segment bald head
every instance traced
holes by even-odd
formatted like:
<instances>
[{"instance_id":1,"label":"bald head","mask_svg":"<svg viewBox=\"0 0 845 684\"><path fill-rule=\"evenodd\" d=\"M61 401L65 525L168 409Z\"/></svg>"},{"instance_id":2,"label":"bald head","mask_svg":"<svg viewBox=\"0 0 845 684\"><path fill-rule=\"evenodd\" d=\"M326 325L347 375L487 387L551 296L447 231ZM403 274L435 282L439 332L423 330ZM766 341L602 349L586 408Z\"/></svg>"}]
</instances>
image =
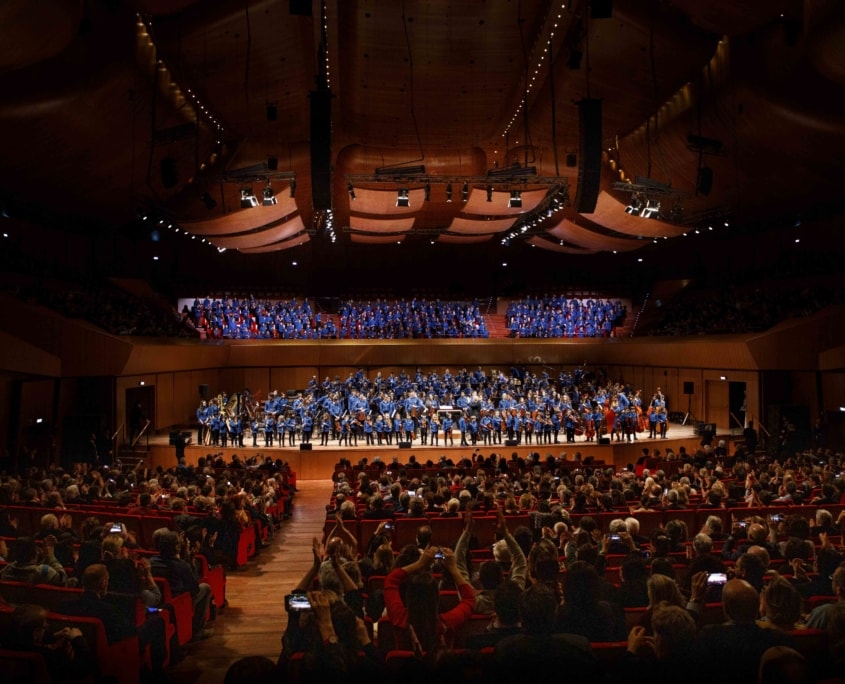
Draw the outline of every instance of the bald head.
<instances>
[{"instance_id":1,"label":"bald head","mask_svg":"<svg viewBox=\"0 0 845 684\"><path fill-rule=\"evenodd\" d=\"M757 544L765 542L767 534L766 528L762 524L754 523L749 526L747 535L749 540Z\"/></svg>"},{"instance_id":2,"label":"bald head","mask_svg":"<svg viewBox=\"0 0 845 684\"><path fill-rule=\"evenodd\" d=\"M767 549L758 545L754 545L747 548L747 553L757 558L763 566L764 571L768 571L770 563L770 555Z\"/></svg>"},{"instance_id":3,"label":"bald head","mask_svg":"<svg viewBox=\"0 0 845 684\"><path fill-rule=\"evenodd\" d=\"M759 597L758 593L751 584L744 580L738 579L732 579L726 583L723 590L722 599L725 614L728 619L736 623L747 624L755 622L758 616L759 606Z\"/></svg>"}]
</instances>

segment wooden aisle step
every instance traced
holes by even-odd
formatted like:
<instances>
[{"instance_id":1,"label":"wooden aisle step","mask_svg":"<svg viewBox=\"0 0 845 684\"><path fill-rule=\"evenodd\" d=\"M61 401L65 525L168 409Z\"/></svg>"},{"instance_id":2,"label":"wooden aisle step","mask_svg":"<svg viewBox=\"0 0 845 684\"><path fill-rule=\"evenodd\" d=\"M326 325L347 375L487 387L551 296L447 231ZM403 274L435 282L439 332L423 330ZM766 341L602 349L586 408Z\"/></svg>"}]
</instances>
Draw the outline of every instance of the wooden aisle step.
<instances>
[{"instance_id":1,"label":"wooden aisle step","mask_svg":"<svg viewBox=\"0 0 845 684\"><path fill-rule=\"evenodd\" d=\"M228 606L212 624L215 633L207 640L188 646L186 658L168 670L172 680L185 684L222 684L226 671L231 664L242 657L256 655L265 656L276 662L281 648L281 638L287 623L283 597L297 584L312 563L312 540L314 536L321 537L326 505L330 498L332 486L331 479L299 481L291 518L283 522L266 547L241 571L228 573L226 582Z\"/></svg>"}]
</instances>

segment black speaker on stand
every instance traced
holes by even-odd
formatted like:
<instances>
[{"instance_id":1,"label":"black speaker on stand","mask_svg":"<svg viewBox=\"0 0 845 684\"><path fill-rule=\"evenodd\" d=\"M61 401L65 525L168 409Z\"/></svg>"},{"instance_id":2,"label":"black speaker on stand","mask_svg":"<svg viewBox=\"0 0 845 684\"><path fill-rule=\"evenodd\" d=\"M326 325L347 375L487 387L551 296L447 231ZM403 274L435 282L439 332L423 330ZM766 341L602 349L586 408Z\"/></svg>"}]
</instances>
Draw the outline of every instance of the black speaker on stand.
<instances>
[{"instance_id":1,"label":"black speaker on stand","mask_svg":"<svg viewBox=\"0 0 845 684\"><path fill-rule=\"evenodd\" d=\"M405 442L398 442L398 448L401 449L410 449L412 443L409 441Z\"/></svg>"},{"instance_id":2,"label":"black speaker on stand","mask_svg":"<svg viewBox=\"0 0 845 684\"><path fill-rule=\"evenodd\" d=\"M515 439L506 439L504 443L504 445L510 447L514 447L518 445L520 443Z\"/></svg>"},{"instance_id":3,"label":"black speaker on stand","mask_svg":"<svg viewBox=\"0 0 845 684\"><path fill-rule=\"evenodd\" d=\"M313 445L310 443L300 443L299 447L300 451L311 451Z\"/></svg>"},{"instance_id":4,"label":"black speaker on stand","mask_svg":"<svg viewBox=\"0 0 845 684\"><path fill-rule=\"evenodd\" d=\"M690 381L684 381L683 388L684 394L688 396L688 410L682 421L682 425L685 425L692 416L691 411L691 398L694 393L694 382Z\"/></svg>"}]
</instances>

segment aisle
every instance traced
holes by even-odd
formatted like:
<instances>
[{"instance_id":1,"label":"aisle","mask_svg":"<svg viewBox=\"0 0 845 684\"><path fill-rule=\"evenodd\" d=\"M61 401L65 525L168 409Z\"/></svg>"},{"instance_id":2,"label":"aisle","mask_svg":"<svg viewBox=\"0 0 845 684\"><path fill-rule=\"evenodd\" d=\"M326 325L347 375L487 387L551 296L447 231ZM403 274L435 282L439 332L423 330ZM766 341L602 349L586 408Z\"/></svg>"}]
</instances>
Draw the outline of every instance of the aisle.
<instances>
[{"instance_id":1,"label":"aisle","mask_svg":"<svg viewBox=\"0 0 845 684\"><path fill-rule=\"evenodd\" d=\"M312 562L311 543L314 536L321 536L325 515L325 508L331 493L331 480L298 481L299 490L294 497L293 516L281 525L267 547L260 551L257 557L249 562L246 570L227 574L227 598L229 605L213 625L214 633L208 640L189 646L187 658L167 671L181 684L222 684L227 667L236 660L247 655L264 655L276 661L281 647L280 641L288 620L284 608L284 595L294 587Z\"/></svg>"}]
</instances>

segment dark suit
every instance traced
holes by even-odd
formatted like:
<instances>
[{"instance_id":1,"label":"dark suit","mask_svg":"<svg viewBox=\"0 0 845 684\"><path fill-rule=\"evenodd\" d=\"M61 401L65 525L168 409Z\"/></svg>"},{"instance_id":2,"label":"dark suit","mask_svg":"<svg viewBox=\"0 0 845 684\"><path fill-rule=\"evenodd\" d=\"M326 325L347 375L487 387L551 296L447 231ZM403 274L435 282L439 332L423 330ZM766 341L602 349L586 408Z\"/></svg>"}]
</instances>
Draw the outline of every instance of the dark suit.
<instances>
[{"instance_id":1,"label":"dark suit","mask_svg":"<svg viewBox=\"0 0 845 684\"><path fill-rule=\"evenodd\" d=\"M153 672L160 672L163 668L166 657L166 627L162 618L156 616L145 621L140 627L136 627L134 620L134 613L128 606L134 607L134 599L129 599L128 604L118 594L111 600L99 597L94 593L86 591L78 597L62 602L59 612L66 615L98 618L103 623L108 643L112 644L127 638L137 637L139 641L139 649L143 652L146 646L150 647L151 661Z\"/></svg>"},{"instance_id":2,"label":"dark suit","mask_svg":"<svg viewBox=\"0 0 845 684\"><path fill-rule=\"evenodd\" d=\"M590 642L583 636L571 634L535 635L519 634L504 638L495 645L494 658L497 669L505 677L500 677L499 681L518 681L525 678L527 673L532 672L550 673L554 672L565 673L567 681L595 681L602 678L603 668L590 646Z\"/></svg>"}]
</instances>

